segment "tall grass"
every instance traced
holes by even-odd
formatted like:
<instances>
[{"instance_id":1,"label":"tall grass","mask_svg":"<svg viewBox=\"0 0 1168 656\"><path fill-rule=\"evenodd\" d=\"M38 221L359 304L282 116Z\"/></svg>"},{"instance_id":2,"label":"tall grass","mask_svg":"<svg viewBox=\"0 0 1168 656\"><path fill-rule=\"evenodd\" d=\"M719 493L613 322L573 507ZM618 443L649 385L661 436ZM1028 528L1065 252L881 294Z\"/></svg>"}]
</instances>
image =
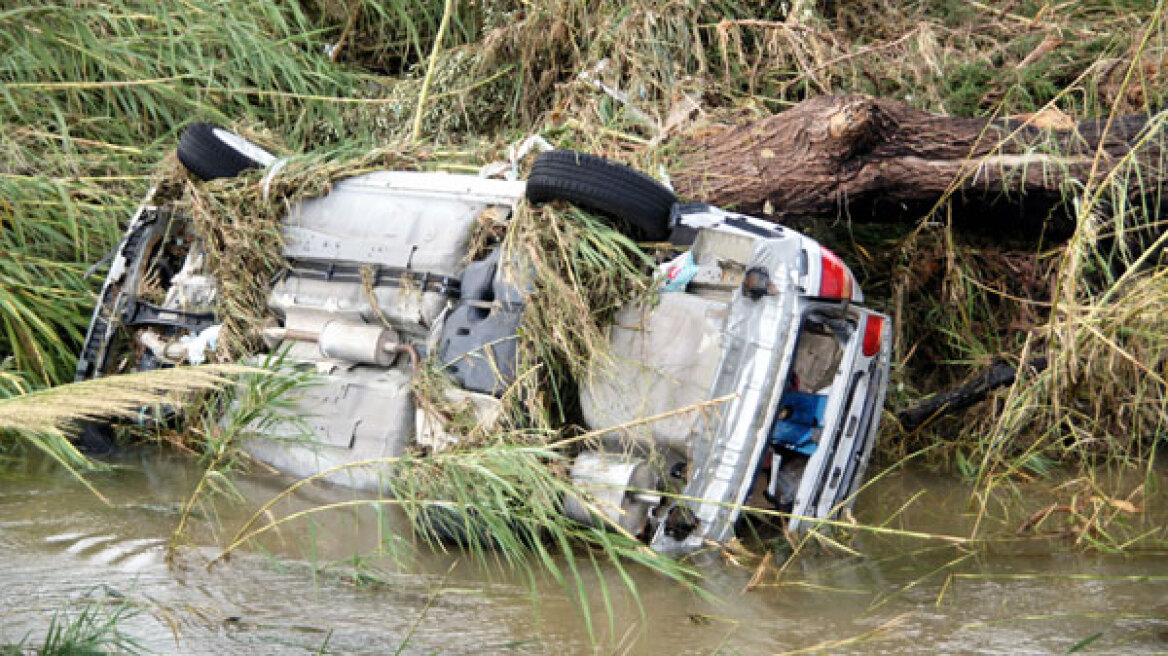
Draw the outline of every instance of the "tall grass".
<instances>
[{"instance_id":1,"label":"tall grass","mask_svg":"<svg viewBox=\"0 0 1168 656\"><path fill-rule=\"evenodd\" d=\"M114 376L25 392L18 395L0 399L0 448L9 448L15 444L23 444L40 450L63 466L82 481L80 471L94 464L76 448L71 437L86 421L136 420L144 408L167 406L180 407L196 392L211 390L229 383L228 374L245 372L246 368L230 365L209 365L198 368L172 368ZM100 497L97 489L89 488Z\"/></svg>"},{"instance_id":2,"label":"tall grass","mask_svg":"<svg viewBox=\"0 0 1168 656\"><path fill-rule=\"evenodd\" d=\"M1051 364L1037 373L1020 366L1016 385L988 404L991 411L961 427L942 421L939 434L953 441L959 462L985 486L1019 475L1044 475L1058 463L1149 463L1163 437L1167 413L1163 353L1166 345L1162 309L1166 291L1162 269L1165 223L1162 212L1163 146L1167 138L1162 114L1154 112L1164 87L1155 78L1151 62L1161 58L1166 38L1161 7L1157 7L1132 37L1128 59L1111 61L1114 102L1098 108L1106 128L1119 124L1114 118L1134 109L1150 116L1128 155L1111 162L1102 152L1089 154L1095 161L1091 177L1068 186L1068 207L1073 208L1076 231L1067 243L1035 246L999 238L1011 250L959 242L948 227L940 231L918 230L907 241L897 307L905 307L905 286L922 295L926 284L933 285L926 297L932 312L926 321L919 311L904 313L900 331L911 339L899 345L904 358L941 353L968 366L1004 356L1023 363L1041 355ZM1082 89L1073 86L1058 89L1050 104L1063 104ZM937 326L941 334L927 334Z\"/></svg>"},{"instance_id":3,"label":"tall grass","mask_svg":"<svg viewBox=\"0 0 1168 656\"><path fill-rule=\"evenodd\" d=\"M1043 14L1032 30L1019 21L1040 8L1025 2L1004 12L959 3L891 4L869 0L789 17L782 4L734 1L612 5L576 0L566 3L455 3L446 45L439 54L432 98L425 109L426 136L451 141L501 128L528 132L552 125L560 141L654 168L665 153L643 147L647 139L671 135L693 122L686 102L714 114L775 111L816 92L851 90L903 97L925 109L973 114L1027 112L1058 96L1058 107L1074 115L1095 115L1113 105L1128 109L1163 98L1162 72L1149 68L1120 96L1116 82L1134 37L1153 10L1148 2L1074 6ZM359 148L399 138L408 131L443 2L312 1L248 4L220 0L197 7L177 0L69 4L37 0L0 11L0 191L4 249L73 265L50 273L45 285L71 299L81 298L98 284L77 275L113 246L126 219L149 185L153 164L172 149L181 126L192 120L212 120L252 130L254 136L293 152L308 152L340 143ZM63 311L47 323L58 335L13 338L34 298L0 307L0 363L10 356L5 376L34 386L63 380L81 319ZM1038 48L1049 34L1064 36L1054 50ZM1165 49L1159 36L1147 49L1147 62ZM596 81L622 94L624 102L596 88ZM1057 96L1070 83L1075 92Z\"/></svg>"},{"instance_id":4,"label":"tall grass","mask_svg":"<svg viewBox=\"0 0 1168 656\"><path fill-rule=\"evenodd\" d=\"M123 226L151 182L156 163L173 148L182 125L197 119L258 129L260 141L272 127L293 150L308 150L339 141L369 145L406 124L378 107L395 82L386 72L411 74L409 63L426 47L436 25L435 3L325 2L247 4L222 0L196 6L176 0L159 3L125 0L103 3L64 3L36 0L0 10L0 242L5 258L0 264L0 394L67 381L99 275L87 280L80 275L114 246ZM479 34L484 20L481 10L461 3L452 23L451 44L465 43ZM350 64L361 57L396 58L402 65L382 70ZM357 19L335 59L324 48L337 43L353 15Z\"/></svg>"},{"instance_id":5,"label":"tall grass","mask_svg":"<svg viewBox=\"0 0 1168 656\"><path fill-rule=\"evenodd\" d=\"M77 350L86 330L91 301L83 275L83 264L55 261L45 257L23 253L21 248L12 247L0 261L0 304L4 309L0 314L0 348L8 352L8 358L0 368L11 374L11 378L0 379L0 398L34 388L69 379L73 374Z\"/></svg>"},{"instance_id":6,"label":"tall grass","mask_svg":"<svg viewBox=\"0 0 1168 656\"><path fill-rule=\"evenodd\" d=\"M195 8L180 2L146 3L124 0L116 2L75 6L40 1L1 14L0 46L5 52L3 71L6 120L75 139L86 138L123 147L147 147L161 137L173 137L175 128L193 117L229 122L247 118L276 124L335 125L336 114L324 103L309 103L296 96L310 94L339 98L362 86L360 76L335 66L322 51L328 24L315 23L298 3L265 3L247 6L220 0ZM66 118L81 113L88 119L77 123Z\"/></svg>"}]
</instances>

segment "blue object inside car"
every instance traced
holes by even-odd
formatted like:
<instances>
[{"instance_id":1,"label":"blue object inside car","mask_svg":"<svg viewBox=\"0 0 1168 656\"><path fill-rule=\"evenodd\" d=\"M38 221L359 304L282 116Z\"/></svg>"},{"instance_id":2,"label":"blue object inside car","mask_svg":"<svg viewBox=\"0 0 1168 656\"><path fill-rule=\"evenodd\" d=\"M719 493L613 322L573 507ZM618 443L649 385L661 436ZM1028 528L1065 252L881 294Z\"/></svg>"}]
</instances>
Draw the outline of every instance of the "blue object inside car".
<instances>
[{"instance_id":1,"label":"blue object inside car","mask_svg":"<svg viewBox=\"0 0 1168 656\"><path fill-rule=\"evenodd\" d=\"M818 432L823 423L823 419L828 399L827 395L818 395L787 389L780 400L778 413L771 432L770 439L772 445L785 448L809 456L813 454L818 444Z\"/></svg>"}]
</instances>

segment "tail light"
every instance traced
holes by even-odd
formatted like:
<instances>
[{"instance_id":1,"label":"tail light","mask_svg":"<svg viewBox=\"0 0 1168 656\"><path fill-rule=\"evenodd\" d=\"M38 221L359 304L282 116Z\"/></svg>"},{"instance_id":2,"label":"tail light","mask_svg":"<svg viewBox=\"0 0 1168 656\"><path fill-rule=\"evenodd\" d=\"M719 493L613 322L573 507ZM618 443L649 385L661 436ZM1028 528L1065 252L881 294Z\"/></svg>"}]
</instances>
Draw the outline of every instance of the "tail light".
<instances>
[{"instance_id":1,"label":"tail light","mask_svg":"<svg viewBox=\"0 0 1168 656\"><path fill-rule=\"evenodd\" d=\"M884 317L876 315L869 315L866 321L862 344L862 351L864 356L869 357L874 355L880 350L885 324L886 323Z\"/></svg>"},{"instance_id":2,"label":"tail light","mask_svg":"<svg viewBox=\"0 0 1168 656\"><path fill-rule=\"evenodd\" d=\"M835 254L826 248L821 247L821 279L818 297L822 298L841 299L850 299L853 295L853 279L849 270Z\"/></svg>"}]
</instances>

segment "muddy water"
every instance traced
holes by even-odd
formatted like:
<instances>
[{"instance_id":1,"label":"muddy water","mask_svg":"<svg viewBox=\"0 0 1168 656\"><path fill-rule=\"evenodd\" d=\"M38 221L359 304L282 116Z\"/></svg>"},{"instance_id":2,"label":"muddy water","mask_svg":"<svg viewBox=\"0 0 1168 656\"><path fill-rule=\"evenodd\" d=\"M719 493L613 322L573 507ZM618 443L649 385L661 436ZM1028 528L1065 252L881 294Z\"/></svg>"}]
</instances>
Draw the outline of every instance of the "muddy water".
<instances>
[{"instance_id":1,"label":"muddy water","mask_svg":"<svg viewBox=\"0 0 1168 656\"><path fill-rule=\"evenodd\" d=\"M209 654L316 653L499 654L680 653L762 654L817 646L828 653L1063 653L1079 644L1084 652L1143 653L1168 650L1168 555L1150 549L1121 556L1084 555L1061 542L1007 542L970 552L938 541L862 535L851 544L864 556L809 554L794 561L778 580L743 593L754 571L726 563L706 566L707 590L718 599L707 601L658 578L630 570L640 594L641 609L621 592L618 573L606 569L586 574L584 584L592 593L593 637L580 611L555 583L540 582L534 602L525 577L498 571L484 572L449 555L420 551L398 560L368 555L401 546L391 512L339 512L286 526L262 544L208 570L205 565L244 518L287 484L284 479L254 475L237 481L245 502L197 513L189 541L172 566L166 564L167 547L182 504L201 473L190 460L148 451L121 455L114 470L93 479L112 504L108 506L44 462L8 464L0 476L0 643L42 636L55 609L122 599L141 609L121 627L145 647L159 653ZM901 470L885 477L862 497L856 515L871 523L908 504L889 525L932 533L968 534L967 490L950 478ZM315 490L295 501L303 506L353 498L341 489ZM606 620L600 590L609 589L614 621ZM984 521L1017 522L1021 519L998 509Z\"/></svg>"}]
</instances>

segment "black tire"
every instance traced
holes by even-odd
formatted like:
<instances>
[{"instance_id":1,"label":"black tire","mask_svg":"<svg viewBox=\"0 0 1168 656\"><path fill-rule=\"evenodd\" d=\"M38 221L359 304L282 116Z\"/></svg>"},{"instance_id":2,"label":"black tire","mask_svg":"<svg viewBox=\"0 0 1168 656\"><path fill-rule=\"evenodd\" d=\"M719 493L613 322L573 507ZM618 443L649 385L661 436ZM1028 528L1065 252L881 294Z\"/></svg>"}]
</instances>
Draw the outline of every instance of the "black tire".
<instances>
[{"instance_id":1,"label":"black tire","mask_svg":"<svg viewBox=\"0 0 1168 656\"><path fill-rule=\"evenodd\" d=\"M465 548L476 546L489 549L497 548L497 544L489 534L476 527L476 513L471 509L461 512L455 509L441 506L425 507L418 515L415 528L428 541Z\"/></svg>"},{"instance_id":2,"label":"black tire","mask_svg":"<svg viewBox=\"0 0 1168 656\"><path fill-rule=\"evenodd\" d=\"M249 168L263 169L271 162L258 159L264 155L273 158L271 154L247 140L210 123L194 123L186 128L180 138L177 150L178 159L193 175L204 181L235 177ZM236 141L256 150L250 155L228 141Z\"/></svg>"},{"instance_id":3,"label":"black tire","mask_svg":"<svg viewBox=\"0 0 1168 656\"><path fill-rule=\"evenodd\" d=\"M674 193L664 185L643 173L600 157L569 150L555 150L542 153L536 159L527 182L526 195L529 201L536 204L556 200L564 200L618 219L628 224L636 232L631 236L651 240L663 240L668 237L671 210L677 199Z\"/></svg>"},{"instance_id":4,"label":"black tire","mask_svg":"<svg viewBox=\"0 0 1168 656\"><path fill-rule=\"evenodd\" d=\"M76 435L76 446L83 453L90 456L103 456L112 454L115 449L115 433L112 425L105 420L85 420L78 423Z\"/></svg>"},{"instance_id":5,"label":"black tire","mask_svg":"<svg viewBox=\"0 0 1168 656\"><path fill-rule=\"evenodd\" d=\"M414 526L415 534L421 537L427 542L458 547L464 549L475 549L494 550L500 547L498 540L489 530L481 518L478 511L470 507L460 509L447 506L430 506L422 509L416 517ZM542 529L529 523L524 523L517 520L509 520L509 527L513 534L527 547L533 549L542 538Z\"/></svg>"}]
</instances>

